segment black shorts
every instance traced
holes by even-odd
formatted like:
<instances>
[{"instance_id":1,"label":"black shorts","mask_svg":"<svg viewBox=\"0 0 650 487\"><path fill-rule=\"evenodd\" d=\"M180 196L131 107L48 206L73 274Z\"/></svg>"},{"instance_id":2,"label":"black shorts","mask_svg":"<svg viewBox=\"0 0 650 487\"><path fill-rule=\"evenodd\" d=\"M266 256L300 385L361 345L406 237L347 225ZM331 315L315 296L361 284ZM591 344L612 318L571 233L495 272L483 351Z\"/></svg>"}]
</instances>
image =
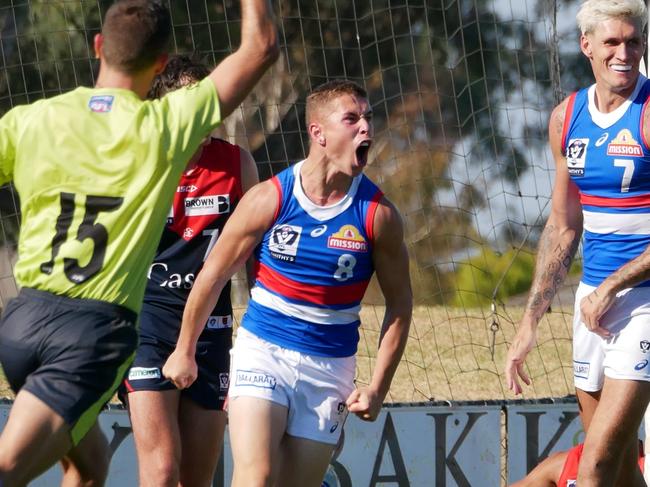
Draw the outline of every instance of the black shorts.
<instances>
[{"instance_id":1,"label":"black shorts","mask_svg":"<svg viewBox=\"0 0 650 487\"><path fill-rule=\"evenodd\" d=\"M202 334L197 344L196 358L198 370L197 380L188 388L182 390L181 394L190 398L199 405L207 409L223 411L229 383L230 350L232 346L232 329L209 335ZM140 334L140 341L135 359L120 389L120 398L126 403L124 394L135 391L162 391L175 389L174 384L162 376L162 369L166 361L174 350L175 344L154 336L149 333ZM182 311L175 312L158 307L144 306L140 317L142 330L153 330L156 324L167 327L173 323L179 329L182 317Z\"/></svg>"},{"instance_id":2,"label":"black shorts","mask_svg":"<svg viewBox=\"0 0 650 487\"><path fill-rule=\"evenodd\" d=\"M130 364L137 344L136 313L120 306L97 300L71 298L33 289L23 288L17 297L9 302L0 321L0 361L12 390L17 393L21 389L29 391L44 402L64 419L71 428L72 442L76 445L93 425L101 409L111 398Z\"/></svg>"}]
</instances>

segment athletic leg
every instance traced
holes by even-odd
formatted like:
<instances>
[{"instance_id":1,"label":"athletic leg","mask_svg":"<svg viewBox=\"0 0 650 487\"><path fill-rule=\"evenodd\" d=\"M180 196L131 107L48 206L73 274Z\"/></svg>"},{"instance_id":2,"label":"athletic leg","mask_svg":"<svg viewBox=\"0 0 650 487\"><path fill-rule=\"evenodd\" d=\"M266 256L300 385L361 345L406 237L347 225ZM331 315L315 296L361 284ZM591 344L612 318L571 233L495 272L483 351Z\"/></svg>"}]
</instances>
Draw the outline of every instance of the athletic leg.
<instances>
[{"instance_id":1,"label":"athletic leg","mask_svg":"<svg viewBox=\"0 0 650 487\"><path fill-rule=\"evenodd\" d=\"M640 422L650 399L650 383L641 381L613 379L606 377L600 400L589 427L578 473L578 486L583 487L602 487L616 485L621 487L644 486L645 483L637 466L637 434Z\"/></svg>"},{"instance_id":2,"label":"athletic leg","mask_svg":"<svg viewBox=\"0 0 650 487\"><path fill-rule=\"evenodd\" d=\"M185 487L210 487L215 473L216 467L222 451L224 433L226 422L226 412L204 408L186 396L181 397L178 419L182 449L180 465L180 486Z\"/></svg>"},{"instance_id":3,"label":"athletic leg","mask_svg":"<svg viewBox=\"0 0 650 487\"><path fill-rule=\"evenodd\" d=\"M285 435L282 441L281 466L277 479L282 479L281 487L321 487L333 450L336 445L319 442L303 438Z\"/></svg>"},{"instance_id":4,"label":"athletic leg","mask_svg":"<svg viewBox=\"0 0 650 487\"><path fill-rule=\"evenodd\" d=\"M6 424L0 436L0 485L6 487L23 486L53 465L67 453L72 446L69 428L64 419L37 397L26 390L21 390L17 395Z\"/></svg>"},{"instance_id":5,"label":"athletic leg","mask_svg":"<svg viewBox=\"0 0 650 487\"><path fill-rule=\"evenodd\" d=\"M178 424L178 416L180 396L180 390L155 391L140 390L130 392L128 396L129 410L138 460L140 487L156 487L165 486L174 487L178 484L181 453L181 442Z\"/></svg>"},{"instance_id":6,"label":"athletic leg","mask_svg":"<svg viewBox=\"0 0 650 487\"><path fill-rule=\"evenodd\" d=\"M597 407L601 394L601 390L593 392L586 391L576 388L576 395L577 397L581 421L585 432L588 430Z\"/></svg>"},{"instance_id":7,"label":"athletic leg","mask_svg":"<svg viewBox=\"0 0 650 487\"><path fill-rule=\"evenodd\" d=\"M234 464L233 480L230 487L270 487L274 485L278 472L281 459L281 451L280 446L285 433L287 418L287 407L267 400L252 397L240 396L229 399L228 411L230 440Z\"/></svg>"},{"instance_id":8,"label":"athletic leg","mask_svg":"<svg viewBox=\"0 0 650 487\"><path fill-rule=\"evenodd\" d=\"M96 421L95 423L77 446L73 447L61 461L64 473L61 485L63 487L96 487L103 486L108 475L110 456L109 443Z\"/></svg>"}]
</instances>

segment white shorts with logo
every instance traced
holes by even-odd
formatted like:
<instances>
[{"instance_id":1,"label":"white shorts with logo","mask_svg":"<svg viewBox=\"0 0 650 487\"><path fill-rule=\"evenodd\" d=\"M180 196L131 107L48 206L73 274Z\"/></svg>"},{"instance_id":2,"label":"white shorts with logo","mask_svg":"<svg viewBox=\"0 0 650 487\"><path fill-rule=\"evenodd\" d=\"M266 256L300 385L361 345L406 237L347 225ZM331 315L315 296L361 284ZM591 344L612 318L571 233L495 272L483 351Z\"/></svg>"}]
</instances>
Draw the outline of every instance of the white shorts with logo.
<instances>
[{"instance_id":1,"label":"white shorts with logo","mask_svg":"<svg viewBox=\"0 0 650 487\"><path fill-rule=\"evenodd\" d=\"M624 379L650 381L650 287L629 288L619 292L614 303L600 320L600 325L612 333L611 338L605 339L587 329L581 319L579 302L596 288L581 282L576 292L573 326L573 355L575 388L591 392L602 390L605 376L614 379Z\"/></svg>"},{"instance_id":2,"label":"white shorts with logo","mask_svg":"<svg viewBox=\"0 0 650 487\"><path fill-rule=\"evenodd\" d=\"M230 398L241 396L255 397L277 403L288 408L287 434L293 436L330 444L337 444L348 412L344 402L354 389L354 378L356 363L354 356L340 358L315 356L284 348L271 343L240 327L231 353L231 369L229 393Z\"/></svg>"}]
</instances>

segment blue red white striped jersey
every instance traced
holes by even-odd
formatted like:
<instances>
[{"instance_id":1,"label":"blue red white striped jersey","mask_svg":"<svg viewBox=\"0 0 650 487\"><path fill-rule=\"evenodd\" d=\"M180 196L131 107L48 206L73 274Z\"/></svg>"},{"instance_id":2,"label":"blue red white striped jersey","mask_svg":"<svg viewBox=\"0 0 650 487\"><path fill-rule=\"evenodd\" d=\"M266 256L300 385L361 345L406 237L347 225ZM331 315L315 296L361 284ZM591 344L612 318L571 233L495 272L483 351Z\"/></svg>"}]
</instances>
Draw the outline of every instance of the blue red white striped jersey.
<instances>
[{"instance_id":1,"label":"blue red white striped jersey","mask_svg":"<svg viewBox=\"0 0 650 487\"><path fill-rule=\"evenodd\" d=\"M144 304L175 310L181 315L195 279L230 215L242 196L240 147L214 137L209 145L204 147L201 156L192 173L183 175L178 183L171 210L153 261L149 271ZM230 281L224 288L206 326L205 333L225 332L232 333L232 309L230 295ZM176 343L180 322L172 329L166 329L163 323L157 323L157 329L141 331Z\"/></svg>"},{"instance_id":2,"label":"blue red white striped jersey","mask_svg":"<svg viewBox=\"0 0 650 487\"><path fill-rule=\"evenodd\" d=\"M319 206L310 201L303 191L300 179L301 162L282 172L272 179L277 188L279 201L275 220L256 249L256 280L242 326L263 339L286 348L314 355L334 357L352 356L356 351L359 338L358 330L361 301L374 270L372 256L374 215L382 193L364 174L355 177L346 196L333 205Z\"/></svg>"},{"instance_id":3,"label":"blue red white striped jersey","mask_svg":"<svg viewBox=\"0 0 650 487\"><path fill-rule=\"evenodd\" d=\"M600 113L595 104L595 85L576 92L569 99L563 130L562 147L571 179L578 186L583 212L583 280L586 284L597 286L606 278L620 267L641 254L650 245L650 148L642 133L642 122L650 92L650 82L640 75L634 93L619 107L611 113ZM649 280L639 286L650 286Z\"/></svg>"}]
</instances>

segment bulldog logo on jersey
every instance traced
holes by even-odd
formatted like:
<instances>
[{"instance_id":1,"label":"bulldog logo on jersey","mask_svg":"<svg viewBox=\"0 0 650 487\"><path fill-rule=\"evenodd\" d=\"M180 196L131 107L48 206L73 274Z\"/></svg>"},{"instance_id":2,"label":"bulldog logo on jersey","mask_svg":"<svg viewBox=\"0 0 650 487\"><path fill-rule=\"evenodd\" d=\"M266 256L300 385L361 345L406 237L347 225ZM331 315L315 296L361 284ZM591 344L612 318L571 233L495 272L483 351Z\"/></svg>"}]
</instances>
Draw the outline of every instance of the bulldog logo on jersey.
<instances>
[{"instance_id":1,"label":"bulldog logo on jersey","mask_svg":"<svg viewBox=\"0 0 650 487\"><path fill-rule=\"evenodd\" d=\"M623 129L618 134L607 146L607 155L612 156L643 157L643 151L640 144L634 139L629 129Z\"/></svg>"},{"instance_id":2,"label":"bulldog logo on jersey","mask_svg":"<svg viewBox=\"0 0 650 487\"><path fill-rule=\"evenodd\" d=\"M566 160L569 174L573 176L583 176L584 172L587 149L589 142L589 138L581 138L579 139L570 139L566 151Z\"/></svg>"},{"instance_id":3,"label":"bulldog logo on jersey","mask_svg":"<svg viewBox=\"0 0 650 487\"><path fill-rule=\"evenodd\" d=\"M338 249L357 252L368 252L368 246L366 241L355 226L351 225L344 225L339 230L339 231L328 237L328 247Z\"/></svg>"},{"instance_id":4,"label":"bulldog logo on jersey","mask_svg":"<svg viewBox=\"0 0 650 487\"><path fill-rule=\"evenodd\" d=\"M282 225L277 225L272 229L269 241L269 250L272 257L276 259L288 262L294 262L298 247L302 230L302 227L293 225L281 224Z\"/></svg>"}]
</instances>

